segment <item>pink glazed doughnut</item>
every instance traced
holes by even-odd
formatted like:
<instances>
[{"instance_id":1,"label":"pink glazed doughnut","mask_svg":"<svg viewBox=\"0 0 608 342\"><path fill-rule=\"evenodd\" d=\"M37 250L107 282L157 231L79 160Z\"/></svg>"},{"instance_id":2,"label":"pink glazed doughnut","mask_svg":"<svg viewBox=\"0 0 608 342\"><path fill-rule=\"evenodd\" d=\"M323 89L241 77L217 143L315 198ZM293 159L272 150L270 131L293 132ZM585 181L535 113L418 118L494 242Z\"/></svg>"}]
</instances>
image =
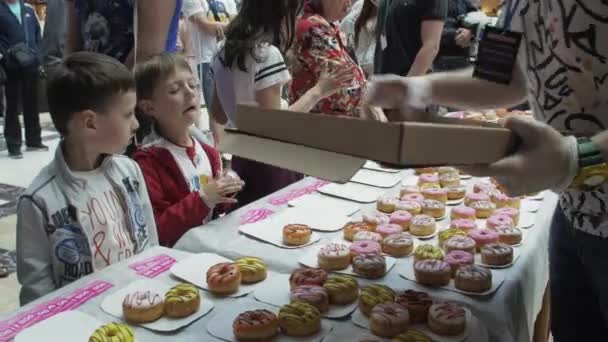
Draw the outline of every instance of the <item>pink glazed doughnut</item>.
<instances>
[{"instance_id":1,"label":"pink glazed doughnut","mask_svg":"<svg viewBox=\"0 0 608 342\"><path fill-rule=\"evenodd\" d=\"M475 193L488 193L496 188L493 184L484 182L481 182L474 184L473 191Z\"/></svg>"},{"instance_id":2,"label":"pink glazed doughnut","mask_svg":"<svg viewBox=\"0 0 608 342\"><path fill-rule=\"evenodd\" d=\"M519 219L520 213L518 209L513 208L509 207L508 207L497 209L494 211L494 215L506 215L510 217L513 221L514 225L518 225L519 223Z\"/></svg>"},{"instance_id":3,"label":"pink glazed doughnut","mask_svg":"<svg viewBox=\"0 0 608 342\"><path fill-rule=\"evenodd\" d=\"M451 222L450 228L453 228L463 230L466 232L478 228L475 220L471 219L456 219Z\"/></svg>"},{"instance_id":4,"label":"pink glazed doughnut","mask_svg":"<svg viewBox=\"0 0 608 342\"><path fill-rule=\"evenodd\" d=\"M404 201L413 201L418 202L420 203L426 199L422 194L418 193L410 193L412 194L407 194L402 197L401 200Z\"/></svg>"},{"instance_id":5,"label":"pink glazed doughnut","mask_svg":"<svg viewBox=\"0 0 608 342\"><path fill-rule=\"evenodd\" d=\"M413 217L413 215L408 211L403 210L401 211L397 211L393 213L390 217L390 223L400 225L403 231L407 231L409 228L410 223Z\"/></svg>"},{"instance_id":6,"label":"pink glazed doughnut","mask_svg":"<svg viewBox=\"0 0 608 342\"><path fill-rule=\"evenodd\" d=\"M403 230L402 226L401 226L397 224L389 224L385 225L381 225L377 227L376 232L384 237L386 237L393 234L401 233Z\"/></svg>"},{"instance_id":7,"label":"pink glazed doughnut","mask_svg":"<svg viewBox=\"0 0 608 342\"><path fill-rule=\"evenodd\" d=\"M512 219L508 216L504 214L494 214L494 215L488 218L486 222L488 230L489 229L495 229L499 227L513 227L514 223Z\"/></svg>"},{"instance_id":8,"label":"pink glazed doughnut","mask_svg":"<svg viewBox=\"0 0 608 342\"><path fill-rule=\"evenodd\" d=\"M437 174L425 173L426 174L421 174L418 181L419 185L422 184L439 184L439 178Z\"/></svg>"},{"instance_id":9,"label":"pink glazed doughnut","mask_svg":"<svg viewBox=\"0 0 608 342\"><path fill-rule=\"evenodd\" d=\"M467 265L474 265L474 255L468 252L459 250L455 250L450 252L444 257L444 261L450 265L452 269L452 276L455 276L456 270L462 266Z\"/></svg>"},{"instance_id":10,"label":"pink glazed doughnut","mask_svg":"<svg viewBox=\"0 0 608 342\"><path fill-rule=\"evenodd\" d=\"M492 230L486 229L474 229L468 233L469 237L475 241L477 245L477 251L479 252L483 246L487 245L486 244L498 242L499 238L498 233Z\"/></svg>"},{"instance_id":11,"label":"pink glazed doughnut","mask_svg":"<svg viewBox=\"0 0 608 342\"><path fill-rule=\"evenodd\" d=\"M490 201L490 197L487 194L483 193L470 193L465 196L465 205L469 206L468 205L473 202L484 201Z\"/></svg>"},{"instance_id":12,"label":"pink glazed doughnut","mask_svg":"<svg viewBox=\"0 0 608 342\"><path fill-rule=\"evenodd\" d=\"M476 219L476 213L475 209L465 206L457 206L452 209L451 214L451 218L452 220L461 219Z\"/></svg>"},{"instance_id":13,"label":"pink glazed doughnut","mask_svg":"<svg viewBox=\"0 0 608 342\"><path fill-rule=\"evenodd\" d=\"M350 247L350 251L351 257L355 257L356 255L365 254L381 254L382 249L380 243L373 241L357 241L352 243Z\"/></svg>"}]
</instances>

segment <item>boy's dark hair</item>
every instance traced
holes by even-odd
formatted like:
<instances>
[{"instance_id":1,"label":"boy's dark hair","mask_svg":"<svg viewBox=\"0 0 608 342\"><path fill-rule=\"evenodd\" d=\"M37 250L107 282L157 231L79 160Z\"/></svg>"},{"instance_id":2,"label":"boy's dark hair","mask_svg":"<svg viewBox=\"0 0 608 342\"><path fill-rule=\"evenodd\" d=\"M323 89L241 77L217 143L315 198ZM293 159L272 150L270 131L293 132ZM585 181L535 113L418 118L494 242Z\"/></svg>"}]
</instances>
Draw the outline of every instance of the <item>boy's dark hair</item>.
<instances>
[{"instance_id":1,"label":"boy's dark hair","mask_svg":"<svg viewBox=\"0 0 608 342\"><path fill-rule=\"evenodd\" d=\"M50 114L57 131L62 135L66 136L68 124L74 114L81 111L90 110L98 112L104 112L110 104L112 97L135 89L135 81L132 74L122 63L108 56L90 52L76 52L65 59L54 68L50 73L47 85L47 95Z\"/></svg>"}]
</instances>

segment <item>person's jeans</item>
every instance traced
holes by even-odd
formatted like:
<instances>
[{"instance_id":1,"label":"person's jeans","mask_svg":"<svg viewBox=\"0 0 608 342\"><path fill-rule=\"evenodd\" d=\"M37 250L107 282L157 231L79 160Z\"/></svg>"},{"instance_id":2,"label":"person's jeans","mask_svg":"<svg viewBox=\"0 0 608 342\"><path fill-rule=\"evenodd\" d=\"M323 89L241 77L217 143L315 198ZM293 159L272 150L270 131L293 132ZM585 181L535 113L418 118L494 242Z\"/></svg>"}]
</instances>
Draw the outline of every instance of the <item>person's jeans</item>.
<instances>
[{"instance_id":1,"label":"person's jeans","mask_svg":"<svg viewBox=\"0 0 608 342\"><path fill-rule=\"evenodd\" d=\"M433 72L444 72L449 71L460 70L465 69L471 66L468 56L438 56L433 63Z\"/></svg>"},{"instance_id":2,"label":"person's jeans","mask_svg":"<svg viewBox=\"0 0 608 342\"><path fill-rule=\"evenodd\" d=\"M39 75L38 68L36 66L17 70L7 70L7 80L5 85L6 103L6 109L4 133L9 153L15 153L21 150L22 138L21 126L19 120L19 104L22 104L27 146L36 146L41 144L41 131L38 108L38 89Z\"/></svg>"},{"instance_id":3,"label":"person's jeans","mask_svg":"<svg viewBox=\"0 0 608 342\"><path fill-rule=\"evenodd\" d=\"M213 98L213 94L215 86L215 81L211 69L210 63L201 63L197 67L198 74L202 84L203 98L208 109Z\"/></svg>"},{"instance_id":4,"label":"person's jeans","mask_svg":"<svg viewBox=\"0 0 608 342\"><path fill-rule=\"evenodd\" d=\"M551 320L552 333L555 342L598 341L607 339L608 333L608 239L599 238L574 229L559 207L555 211L551 228L549 252L550 264Z\"/></svg>"}]
</instances>

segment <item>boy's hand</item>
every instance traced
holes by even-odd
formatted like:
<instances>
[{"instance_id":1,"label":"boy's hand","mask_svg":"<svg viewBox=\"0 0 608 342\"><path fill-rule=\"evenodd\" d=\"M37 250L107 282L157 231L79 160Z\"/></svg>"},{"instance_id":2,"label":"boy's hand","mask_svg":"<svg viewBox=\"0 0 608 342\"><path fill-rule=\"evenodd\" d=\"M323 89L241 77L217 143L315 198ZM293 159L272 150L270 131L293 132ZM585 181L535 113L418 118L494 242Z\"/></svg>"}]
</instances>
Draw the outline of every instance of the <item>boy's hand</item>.
<instances>
[{"instance_id":1,"label":"boy's hand","mask_svg":"<svg viewBox=\"0 0 608 342\"><path fill-rule=\"evenodd\" d=\"M199 192L203 200L208 206L213 207L219 204L226 203L232 204L237 203L237 200L230 197L242 190L244 183L240 178L238 178L227 176L223 176L219 178L210 180Z\"/></svg>"}]
</instances>

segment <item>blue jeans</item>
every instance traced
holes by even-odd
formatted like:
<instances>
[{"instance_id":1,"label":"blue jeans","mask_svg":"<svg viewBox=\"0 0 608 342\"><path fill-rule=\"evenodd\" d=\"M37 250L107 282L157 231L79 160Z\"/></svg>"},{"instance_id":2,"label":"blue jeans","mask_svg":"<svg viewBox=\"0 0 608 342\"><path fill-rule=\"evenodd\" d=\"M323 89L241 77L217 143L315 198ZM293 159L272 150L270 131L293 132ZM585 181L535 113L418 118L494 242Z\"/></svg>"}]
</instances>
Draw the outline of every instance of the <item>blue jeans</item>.
<instances>
[{"instance_id":1,"label":"blue jeans","mask_svg":"<svg viewBox=\"0 0 608 342\"><path fill-rule=\"evenodd\" d=\"M209 108L212 100L215 87L215 81L211 69L210 63L202 63L197 66L197 71L202 84L203 97L207 108Z\"/></svg>"},{"instance_id":2,"label":"blue jeans","mask_svg":"<svg viewBox=\"0 0 608 342\"><path fill-rule=\"evenodd\" d=\"M559 207L555 211L551 228L549 252L550 264L551 316L552 333L555 342L598 341L607 339L608 333L608 239L602 239L574 229Z\"/></svg>"}]
</instances>

